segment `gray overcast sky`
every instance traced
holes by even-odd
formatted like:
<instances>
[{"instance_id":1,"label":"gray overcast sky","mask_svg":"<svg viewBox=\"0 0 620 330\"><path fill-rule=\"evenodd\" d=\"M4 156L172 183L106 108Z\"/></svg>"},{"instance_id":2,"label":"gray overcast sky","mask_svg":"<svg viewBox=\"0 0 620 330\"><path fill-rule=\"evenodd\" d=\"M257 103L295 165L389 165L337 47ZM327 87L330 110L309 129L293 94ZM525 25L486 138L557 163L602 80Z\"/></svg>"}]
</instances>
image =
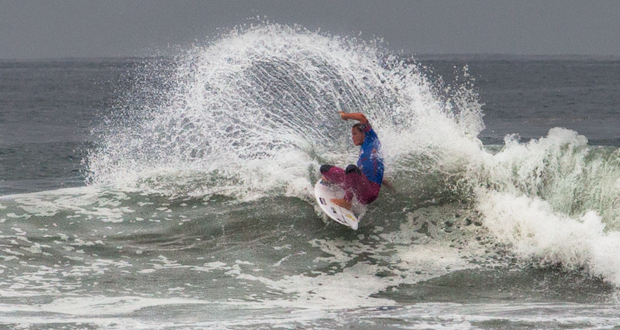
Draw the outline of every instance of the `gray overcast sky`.
<instances>
[{"instance_id":1,"label":"gray overcast sky","mask_svg":"<svg viewBox=\"0 0 620 330\"><path fill-rule=\"evenodd\" d=\"M248 18L260 16L279 23L297 23L311 30L319 28L323 31L341 35L357 35L360 31L363 37L381 36L393 51L422 54L475 54L562 55L566 54L620 56L620 0L590 0L586 1L564 0L410 0L360 0L356 1L300 0L291 1L259 0L250 1L230 0L195 1L189 0L116 0L98 1L76 0L0 0L0 59L22 59L82 57L136 56L154 54L172 47L186 47L195 41L202 43L235 26L248 22Z\"/></svg>"}]
</instances>

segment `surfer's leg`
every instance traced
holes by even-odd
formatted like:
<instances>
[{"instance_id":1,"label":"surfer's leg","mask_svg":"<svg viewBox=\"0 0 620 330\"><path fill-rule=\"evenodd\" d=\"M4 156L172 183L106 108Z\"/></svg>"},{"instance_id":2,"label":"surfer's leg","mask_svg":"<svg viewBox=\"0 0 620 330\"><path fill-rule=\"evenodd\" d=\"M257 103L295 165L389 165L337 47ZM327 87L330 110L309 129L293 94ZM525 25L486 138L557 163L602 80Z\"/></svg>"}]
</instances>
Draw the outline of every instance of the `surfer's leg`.
<instances>
[{"instance_id":1,"label":"surfer's leg","mask_svg":"<svg viewBox=\"0 0 620 330\"><path fill-rule=\"evenodd\" d=\"M320 171L323 177L328 181L335 184L340 185L344 185L345 172L346 171L341 168L330 165L323 165L320 167Z\"/></svg>"},{"instance_id":2,"label":"surfer's leg","mask_svg":"<svg viewBox=\"0 0 620 330\"><path fill-rule=\"evenodd\" d=\"M361 204L369 204L377 198L380 186L377 184L369 181L368 179L361 171L358 167L352 164L347 167L345 171L344 189L346 193L344 199L350 201L352 198L353 193Z\"/></svg>"},{"instance_id":3,"label":"surfer's leg","mask_svg":"<svg viewBox=\"0 0 620 330\"><path fill-rule=\"evenodd\" d=\"M345 170L345 176L344 183L345 195L344 199L348 201L352 200L354 194L360 202L361 200L362 194L368 181L359 168L355 165L351 164Z\"/></svg>"}]
</instances>

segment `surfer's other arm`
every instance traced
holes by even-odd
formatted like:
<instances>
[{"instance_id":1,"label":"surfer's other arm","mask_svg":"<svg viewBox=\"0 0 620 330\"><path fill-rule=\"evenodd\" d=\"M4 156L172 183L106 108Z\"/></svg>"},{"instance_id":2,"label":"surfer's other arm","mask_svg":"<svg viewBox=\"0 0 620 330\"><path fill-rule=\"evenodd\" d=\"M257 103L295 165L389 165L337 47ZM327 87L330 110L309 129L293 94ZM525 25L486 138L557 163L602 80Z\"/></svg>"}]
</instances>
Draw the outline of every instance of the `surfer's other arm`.
<instances>
[{"instance_id":1,"label":"surfer's other arm","mask_svg":"<svg viewBox=\"0 0 620 330\"><path fill-rule=\"evenodd\" d=\"M360 113L347 113L340 111L339 114L340 112L341 119L346 120L353 119L351 120L356 120L360 122L360 124L366 124L369 122L368 121L364 114Z\"/></svg>"}]
</instances>

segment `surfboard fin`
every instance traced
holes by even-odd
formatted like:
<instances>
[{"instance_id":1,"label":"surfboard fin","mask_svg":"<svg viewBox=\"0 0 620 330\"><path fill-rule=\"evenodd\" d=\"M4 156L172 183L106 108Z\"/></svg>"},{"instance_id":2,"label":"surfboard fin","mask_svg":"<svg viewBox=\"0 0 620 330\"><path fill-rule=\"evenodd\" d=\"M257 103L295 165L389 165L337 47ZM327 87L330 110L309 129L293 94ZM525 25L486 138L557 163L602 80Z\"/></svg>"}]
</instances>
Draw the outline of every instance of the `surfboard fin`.
<instances>
[{"instance_id":1,"label":"surfboard fin","mask_svg":"<svg viewBox=\"0 0 620 330\"><path fill-rule=\"evenodd\" d=\"M353 230L357 230L358 228L358 223L353 217L348 214L344 214L344 220Z\"/></svg>"}]
</instances>

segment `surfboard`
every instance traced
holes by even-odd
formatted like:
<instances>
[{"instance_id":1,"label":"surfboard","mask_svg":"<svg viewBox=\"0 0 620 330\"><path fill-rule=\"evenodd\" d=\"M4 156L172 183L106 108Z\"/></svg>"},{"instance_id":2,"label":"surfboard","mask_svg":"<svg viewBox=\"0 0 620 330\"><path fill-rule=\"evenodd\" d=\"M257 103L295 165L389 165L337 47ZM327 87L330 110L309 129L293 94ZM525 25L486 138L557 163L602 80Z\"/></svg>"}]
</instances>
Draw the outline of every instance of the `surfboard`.
<instances>
[{"instance_id":1,"label":"surfboard","mask_svg":"<svg viewBox=\"0 0 620 330\"><path fill-rule=\"evenodd\" d=\"M330 199L342 199L345 193L343 189L337 185L325 181L321 179L315 184L315 195L317 202L321 209L328 217L341 224L349 227L357 231L359 221L355 214L351 211L341 207L331 202Z\"/></svg>"}]
</instances>

